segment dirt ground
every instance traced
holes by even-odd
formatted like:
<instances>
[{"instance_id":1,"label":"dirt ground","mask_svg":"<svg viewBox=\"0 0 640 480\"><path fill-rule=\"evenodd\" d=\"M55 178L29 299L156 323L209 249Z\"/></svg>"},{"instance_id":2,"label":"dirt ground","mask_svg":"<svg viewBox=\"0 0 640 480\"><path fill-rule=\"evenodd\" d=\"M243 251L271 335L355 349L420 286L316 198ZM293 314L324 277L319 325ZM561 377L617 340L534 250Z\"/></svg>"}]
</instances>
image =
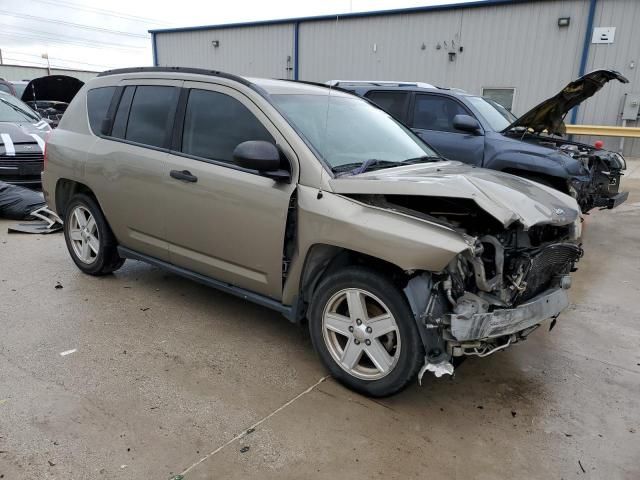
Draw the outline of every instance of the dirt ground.
<instances>
[{"instance_id":1,"label":"dirt ground","mask_svg":"<svg viewBox=\"0 0 640 480\"><path fill-rule=\"evenodd\" d=\"M94 278L81 274L69 258L62 235L38 236L7 234L8 221L0 221L0 479L168 479L182 473L187 480L223 478L317 478L630 479L640 479L640 162L633 162L624 186L632 192L628 202L614 211L596 211L586 218L584 258L580 263L571 294L572 304L552 332L542 327L523 344L485 359L470 359L457 370L454 379L426 377L423 387L415 385L393 398L375 401L353 393L329 378L313 352L307 333L270 311L131 260L112 277Z\"/></svg>"}]
</instances>

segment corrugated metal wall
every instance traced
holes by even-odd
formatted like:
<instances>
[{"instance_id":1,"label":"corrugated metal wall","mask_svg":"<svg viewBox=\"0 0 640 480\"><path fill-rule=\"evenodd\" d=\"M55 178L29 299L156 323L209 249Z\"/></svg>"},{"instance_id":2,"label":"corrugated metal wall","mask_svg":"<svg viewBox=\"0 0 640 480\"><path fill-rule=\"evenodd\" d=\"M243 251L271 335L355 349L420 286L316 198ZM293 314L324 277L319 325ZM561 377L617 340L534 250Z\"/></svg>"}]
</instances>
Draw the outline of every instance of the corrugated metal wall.
<instances>
[{"instance_id":1,"label":"corrugated metal wall","mask_svg":"<svg viewBox=\"0 0 640 480\"><path fill-rule=\"evenodd\" d=\"M460 88L480 95L482 88L511 87L516 89L513 110L518 115L557 92L579 74L590 0L546 0L514 4L353 18L339 16L335 19L303 20L299 26L299 52L298 75L300 79L323 82L332 79L413 80ZM155 34L158 65L175 65L213 68L244 75L293 79L293 63L286 60L294 55L294 23L276 24ZM640 63L640 0L598 0L593 26L616 27L615 43L610 45L591 44L586 70L609 68L619 70L631 80L629 85L610 83L592 99L581 106L578 122L586 124L618 125L622 97L625 92L640 92L640 73L629 62ZM640 141L626 140L625 153L640 156ZM559 17L570 17L570 26L562 28L557 25ZM607 148L617 148L618 140L606 139ZM211 45L212 39L221 42L217 49ZM456 53L452 62L448 53Z\"/></svg>"},{"instance_id":2,"label":"corrugated metal wall","mask_svg":"<svg viewBox=\"0 0 640 480\"><path fill-rule=\"evenodd\" d=\"M234 28L171 33L157 35L156 47L159 66L184 66L222 70L230 73L276 78L293 78L293 24L283 25L257 26L250 28ZM212 41L219 41L219 46L214 48Z\"/></svg>"},{"instance_id":3,"label":"corrugated metal wall","mask_svg":"<svg viewBox=\"0 0 640 480\"><path fill-rule=\"evenodd\" d=\"M577 123L588 124L598 124L621 125L619 118L622 107L624 93L640 93L640 0L599 0L597 6L594 27L616 27L614 44L591 44L588 58L586 72L599 68L612 68L619 71L629 79L630 83L625 85L618 82L610 82L599 92L581 105ZM640 139L624 139L624 153L628 155L640 156ZM610 149L617 149L620 143L619 139L605 138L605 146ZM627 122L627 126L640 126L640 122ZM635 64L635 68L630 68L631 62ZM588 142L594 138L587 138Z\"/></svg>"},{"instance_id":4,"label":"corrugated metal wall","mask_svg":"<svg viewBox=\"0 0 640 480\"><path fill-rule=\"evenodd\" d=\"M302 23L300 27L300 78L324 82L330 79L412 80L459 88L480 94L483 87L515 87L514 113L521 114L569 82L577 71L586 17L583 0L547 2L444 11L359 19ZM571 14L572 26L563 30L557 27L558 17ZM455 60L449 60L449 52L455 53Z\"/></svg>"},{"instance_id":5,"label":"corrugated metal wall","mask_svg":"<svg viewBox=\"0 0 640 480\"><path fill-rule=\"evenodd\" d=\"M0 65L0 77L10 81L29 80L47 75L47 69L39 67L20 66L12 65ZM65 75L74 77L86 82L88 80L96 76L98 73L85 71L69 70L64 70L52 68L51 71L51 75Z\"/></svg>"}]
</instances>

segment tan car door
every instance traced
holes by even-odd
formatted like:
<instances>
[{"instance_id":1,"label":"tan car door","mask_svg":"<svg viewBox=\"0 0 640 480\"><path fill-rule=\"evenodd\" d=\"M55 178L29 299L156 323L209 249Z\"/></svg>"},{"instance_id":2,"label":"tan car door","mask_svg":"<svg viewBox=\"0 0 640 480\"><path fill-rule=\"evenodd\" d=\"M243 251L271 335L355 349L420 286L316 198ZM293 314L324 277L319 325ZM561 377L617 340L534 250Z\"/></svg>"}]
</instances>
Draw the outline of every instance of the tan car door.
<instances>
[{"instance_id":1,"label":"tan car door","mask_svg":"<svg viewBox=\"0 0 640 480\"><path fill-rule=\"evenodd\" d=\"M171 138L171 129L182 82L150 80L123 81L123 89L114 118L112 129L108 136L97 140L88 156L86 174L120 244L138 252L166 261L168 260L168 245L165 239L165 226L166 218L162 208L166 195L162 184Z\"/></svg>"},{"instance_id":2,"label":"tan car door","mask_svg":"<svg viewBox=\"0 0 640 480\"><path fill-rule=\"evenodd\" d=\"M295 187L298 169L296 155L277 129L253 102L237 90L224 86L185 81L182 99L183 110L179 107L176 122L177 135L182 137L175 141L177 149L167 156L163 182L167 198L165 216L167 224L166 237L169 243L169 258L171 263L196 272L279 300L282 294L282 273L285 227L290 199ZM277 182L251 171L240 169L233 164L231 154L236 145L246 140L264 140L275 142L283 150L292 171L292 183Z\"/></svg>"}]
</instances>

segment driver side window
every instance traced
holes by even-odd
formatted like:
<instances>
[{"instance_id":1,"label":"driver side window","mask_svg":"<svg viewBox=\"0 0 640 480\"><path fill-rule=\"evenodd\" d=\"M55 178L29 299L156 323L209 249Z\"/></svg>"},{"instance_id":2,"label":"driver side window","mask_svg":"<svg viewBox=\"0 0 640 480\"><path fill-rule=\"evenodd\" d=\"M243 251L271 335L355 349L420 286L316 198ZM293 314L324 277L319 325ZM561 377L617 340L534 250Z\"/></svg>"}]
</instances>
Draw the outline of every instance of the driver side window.
<instances>
[{"instance_id":1,"label":"driver side window","mask_svg":"<svg viewBox=\"0 0 640 480\"><path fill-rule=\"evenodd\" d=\"M186 154L228 163L233 163L233 151L238 144L250 140L263 140L275 144L275 140L260 122L241 102L230 96L220 93L206 90L192 89L189 94L186 108L183 131L181 151Z\"/></svg>"},{"instance_id":2,"label":"driver side window","mask_svg":"<svg viewBox=\"0 0 640 480\"><path fill-rule=\"evenodd\" d=\"M461 133L453 125L453 120L456 115L470 115L457 101L446 97L438 95L416 95L413 124L413 128L448 132Z\"/></svg>"}]
</instances>

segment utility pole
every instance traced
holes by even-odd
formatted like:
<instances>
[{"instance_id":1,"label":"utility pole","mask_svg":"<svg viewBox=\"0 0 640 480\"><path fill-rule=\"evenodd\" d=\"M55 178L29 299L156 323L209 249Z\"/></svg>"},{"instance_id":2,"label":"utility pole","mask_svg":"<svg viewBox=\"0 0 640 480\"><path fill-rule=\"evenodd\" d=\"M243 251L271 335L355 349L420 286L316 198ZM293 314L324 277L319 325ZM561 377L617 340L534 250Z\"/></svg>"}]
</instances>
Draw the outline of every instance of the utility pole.
<instances>
[{"instance_id":1,"label":"utility pole","mask_svg":"<svg viewBox=\"0 0 640 480\"><path fill-rule=\"evenodd\" d=\"M44 59L46 59L47 63L47 75L51 75L51 70L49 58L48 53L44 53L40 56Z\"/></svg>"},{"instance_id":2,"label":"utility pole","mask_svg":"<svg viewBox=\"0 0 640 480\"><path fill-rule=\"evenodd\" d=\"M0 49L0 65L4 64L3 63L2 53L2 49Z\"/></svg>"}]
</instances>

